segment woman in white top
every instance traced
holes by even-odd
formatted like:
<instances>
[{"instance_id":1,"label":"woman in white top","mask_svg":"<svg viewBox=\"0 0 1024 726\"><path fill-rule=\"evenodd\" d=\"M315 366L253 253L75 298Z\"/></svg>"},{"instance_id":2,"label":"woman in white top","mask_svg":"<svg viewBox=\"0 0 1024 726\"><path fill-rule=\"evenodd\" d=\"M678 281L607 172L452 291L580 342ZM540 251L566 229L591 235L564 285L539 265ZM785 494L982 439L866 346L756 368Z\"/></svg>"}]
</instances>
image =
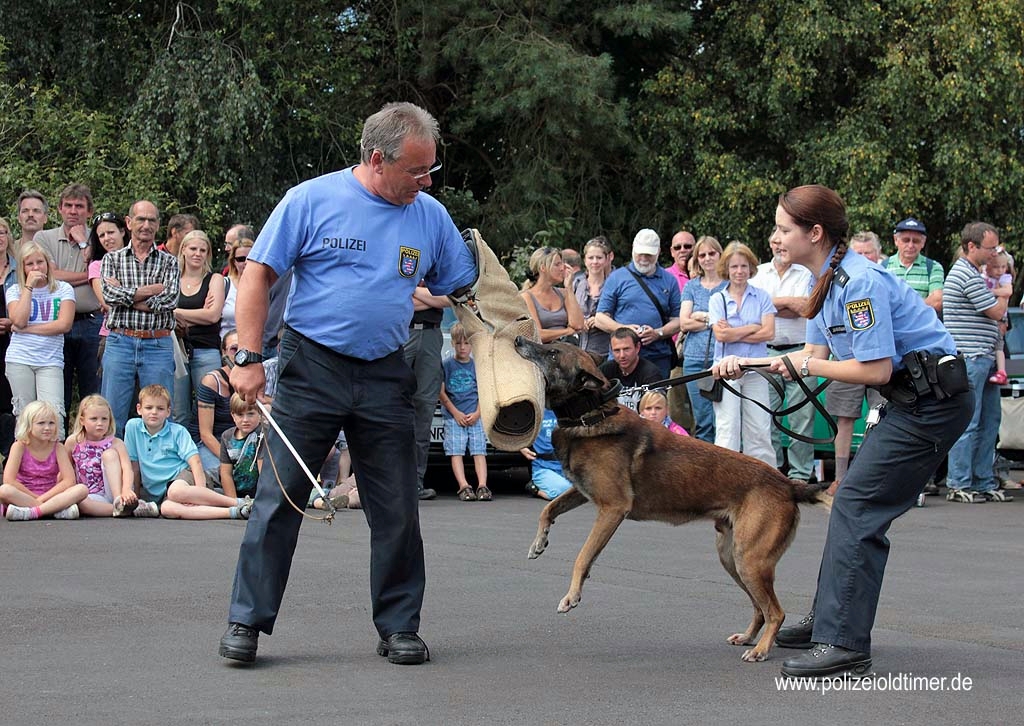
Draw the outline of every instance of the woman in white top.
<instances>
[{"instance_id":1,"label":"woman in white top","mask_svg":"<svg viewBox=\"0 0 1024 726\"><path fill-rule=\"evenodd\" d=\"M245 267L245 263L255 241L244 237L239 237L229 251L227 267L228 273L225 282L225 288L226 292L221 317L221 326L220 333L222 338L228 332L237 328L236 323L235 310L237 290L240 277Z\"/></svg>"},{"instance_id":2,"label":"woman in white top","mask_svg":"<svg viewBox=\"0 0 1024 726\"><path fill-rule=\"evenodd\" d=\"M13 409L16 416L29 403L36 400L48 401L56 406L62 417L60 437L64 438L63 423L65 412L63 373L64 361L64 334L71 330L75 313L75 295L69 283L56 280L53 274L54 265L46 251L34 241L21 245L17 274L18 283L6 289L8 312L12 322L11 340L6 355L6 376L11 385Z\"/></svg>"}]
</instances>

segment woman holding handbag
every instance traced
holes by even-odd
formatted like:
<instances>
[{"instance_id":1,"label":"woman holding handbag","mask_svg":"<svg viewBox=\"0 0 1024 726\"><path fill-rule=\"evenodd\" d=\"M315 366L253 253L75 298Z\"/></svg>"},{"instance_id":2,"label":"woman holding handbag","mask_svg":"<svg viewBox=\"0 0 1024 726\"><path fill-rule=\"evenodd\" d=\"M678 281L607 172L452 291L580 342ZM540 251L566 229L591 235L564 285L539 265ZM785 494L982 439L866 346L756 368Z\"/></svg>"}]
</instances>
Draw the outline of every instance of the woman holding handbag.
<instances>
[{"instance_id":1,"label":"woman holding handbag","mask_svg":"<svg viewBox=\"0 0 1024 726\"><path fill-rule=\"evenodd\" d=\"M692 259L696 261L695 274L682 290L679 318L681 331L686 333L683 350L683 374L687 375L707 369L712 363L712 337L708 310L710 297L725 287L726 283L718 273L717 266L722 250L720 243L714 237L702 236L695 245ZM715 437L715 420L712 402L701 396L697 380L686 383L694 418L693 436L713 444Z\"/></svg>"}]
</instances>

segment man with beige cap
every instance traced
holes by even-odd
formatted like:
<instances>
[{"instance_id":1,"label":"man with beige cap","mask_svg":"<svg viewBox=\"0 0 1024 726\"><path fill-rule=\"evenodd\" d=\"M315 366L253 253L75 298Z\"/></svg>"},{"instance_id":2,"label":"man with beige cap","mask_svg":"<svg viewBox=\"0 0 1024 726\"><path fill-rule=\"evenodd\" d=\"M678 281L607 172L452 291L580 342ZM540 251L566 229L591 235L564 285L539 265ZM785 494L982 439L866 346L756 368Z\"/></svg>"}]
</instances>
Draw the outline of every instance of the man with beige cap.
<instances>
[{"instance_id":1,"label":"man with beige cap","mask_svg":"<svg viewBox=\"0 0 1024 726\"><path fill-rule=\"evenodd\" d=\"M672 338L679 330L680 291L676 279L657 264L661 246L658 234L653 229L641 229L634 238L630 264L611 273L604 286L597 308L595 323L597 327L612 334L619 328L624 327L633 329L642 342L641 357L657 365L664 378L668 378L672 367L675 363Z\"/></svg>"}]
</instances>

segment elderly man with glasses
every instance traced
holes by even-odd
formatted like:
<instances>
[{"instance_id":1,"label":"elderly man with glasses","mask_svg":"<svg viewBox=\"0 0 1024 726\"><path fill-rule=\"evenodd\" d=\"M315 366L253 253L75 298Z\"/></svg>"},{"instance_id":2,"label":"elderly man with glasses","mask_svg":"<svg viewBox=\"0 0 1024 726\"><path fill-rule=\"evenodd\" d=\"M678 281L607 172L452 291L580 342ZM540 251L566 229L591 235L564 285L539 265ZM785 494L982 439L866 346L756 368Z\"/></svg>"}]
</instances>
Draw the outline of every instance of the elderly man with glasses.
<instances>
[{"instance_id":1,"label":"elderly man with glasses","mask_svg":"<svg viewBox=\"0 0 1024 726\"><path fill-rule=\"evenodd\" d=\"M912 217L903 220L896 225L893 237L897 252L886 260L885 265L890 272L904 280L925 299L925 303L941 314L942 310L944 271L940 263L921 254L927 240L926 225Z\"/></svg>"}]
</instances>

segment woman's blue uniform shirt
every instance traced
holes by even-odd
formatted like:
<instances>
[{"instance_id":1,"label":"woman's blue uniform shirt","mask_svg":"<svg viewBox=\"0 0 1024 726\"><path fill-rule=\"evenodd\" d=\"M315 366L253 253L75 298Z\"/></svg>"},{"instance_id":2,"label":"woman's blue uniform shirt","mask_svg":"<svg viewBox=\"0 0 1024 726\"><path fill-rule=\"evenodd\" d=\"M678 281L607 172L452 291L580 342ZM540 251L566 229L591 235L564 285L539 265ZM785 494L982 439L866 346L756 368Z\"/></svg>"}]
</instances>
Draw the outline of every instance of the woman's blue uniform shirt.
<instances>
[{"instance_id":1,"label":"woman's blue uniform shirt","mask_svg":"<svg viewBox=\"0 0 1024 726\"><path fill-rule=\"evenodd\" d=\"M351 168L314 178L290 189L272 213L254 245L250 259L271 266L279 276L294 267L294 277L287 303L285 322L300 333L340 353L364 360L377 360L399 349L408 340L408 328L413 312L412 293L422 278L433 294L447 294L476 279L475 263L445 208L433 198L421 192L411 205L396 205L370 193L355 179Z\"/></svg>"},{"instance_id":2,"label":"woman's blue uniform shirt","mask_svg":"<svg viewBox=\"0 0 1024 726\"><path fill-rule=\"evenodd\" d=\"M904 368L902 357L910 351L921 350L940 355L955 354L955 343L934 312L912 288L883 268L849 249L841 261L840 268L846 275L845 284L841 284L840 275L836 275L821 311L807 323L807 341L814 345L827 345L837 360L855 359L864 362L890 357L894 371ZM829 266L827 261L818 274L823 275Z\"/></svg>"}]
</instances>

